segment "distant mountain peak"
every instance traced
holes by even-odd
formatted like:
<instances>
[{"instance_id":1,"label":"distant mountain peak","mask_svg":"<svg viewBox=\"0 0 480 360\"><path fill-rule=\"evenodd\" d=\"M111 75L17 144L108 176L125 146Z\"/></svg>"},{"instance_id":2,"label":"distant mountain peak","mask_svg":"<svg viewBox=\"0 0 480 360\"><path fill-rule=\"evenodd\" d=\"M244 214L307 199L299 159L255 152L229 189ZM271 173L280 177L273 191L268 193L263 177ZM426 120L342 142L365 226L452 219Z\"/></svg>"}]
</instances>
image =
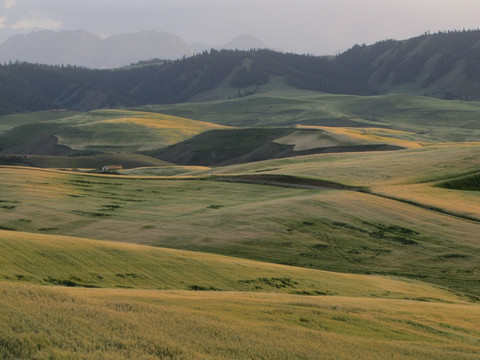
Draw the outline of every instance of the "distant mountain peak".
<instances>
[{"instance_id":1,"label":"distant mountain peak","mask_svg":"<svg viewBox=\"0 0 480 360\"><path fill-rule=\"evenodd\" d=\"M263 49L267 48L267 45L260 39L250 34L241 34L233 39L222 47L226 49L238 50Z\"/></svg>"},{"instance_id":2,"label":"distant mountain peak","mask_svg":"<svg viewBox=\"0 0 480 360\"><path fill-rule=\"evenodd\" d=\"M25 35L13 36L0 45L0 62L5 62L17 60L52 65L68 64L96 68L111 68L125 66L143 60L156 58L165 59L176 59L193 54L192 50L181 37L158 31L142 31L132 34L113 35L103 39L99 36L81 29L79 30L69 30L55 31L47 30L35 31Z\"/></svg>"}]
</instances>

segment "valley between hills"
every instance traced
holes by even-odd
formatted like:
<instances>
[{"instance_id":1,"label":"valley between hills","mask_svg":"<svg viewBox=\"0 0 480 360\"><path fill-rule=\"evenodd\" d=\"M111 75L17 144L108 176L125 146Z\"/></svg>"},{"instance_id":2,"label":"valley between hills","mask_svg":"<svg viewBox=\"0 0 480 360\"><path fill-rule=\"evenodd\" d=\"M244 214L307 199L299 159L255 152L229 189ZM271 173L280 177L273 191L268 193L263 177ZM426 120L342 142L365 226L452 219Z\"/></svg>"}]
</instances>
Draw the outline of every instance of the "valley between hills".
<instances>
[{"instance_id":1,"label":"valley between hills","mask_svg":"<svg viewBox=\"0 0 480 360\"><path fill-rule=\"evenodd\" d=\"M0 281L1 301L0 357L7 359L86 358L137 359L251 359L373 359L475 359L480 351L479 303L480 245L480 135L478 124L480 106L475 102L449 101L406 95L391 95L371 97L334 95L284 88L246 98L104 110L34 112L0 116L2 153L0 157ZM103 165L121 165L121 169L101 172Z\"/></svg>"}]
</instances>

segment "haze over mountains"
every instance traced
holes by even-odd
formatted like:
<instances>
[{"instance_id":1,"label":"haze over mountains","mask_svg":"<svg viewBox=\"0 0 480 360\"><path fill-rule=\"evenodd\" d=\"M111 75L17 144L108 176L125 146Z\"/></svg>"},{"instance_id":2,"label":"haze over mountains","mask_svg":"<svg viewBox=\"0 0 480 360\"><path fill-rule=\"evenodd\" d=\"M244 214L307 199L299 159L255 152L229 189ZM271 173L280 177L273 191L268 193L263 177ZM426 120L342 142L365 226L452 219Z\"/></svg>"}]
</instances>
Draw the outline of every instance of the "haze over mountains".
<instances>
[{"instance_id":1,"label":"haze over mountains","mask_svg":"<svg viewBox=\"0 0 480 360\"><path fill-rule=\"evenodd\" d=\"M370 46L356 45L347 51L334 57L321 57L281 53L271 50L236 51L230 50L213 50L177 60L161 60L143 61L134 66L113 70L100 70L21 63L0 66L0 113L7 113L64 108L84 111L99 108L225 99L246 96L276 89L297 89L318 91L327 93L369 95L396 93L431 96L445 99L480 100L480 30L426 34L405 41L387 40ZM108 41L115 43L115 38Z\"/></svg>"},{"instance_id":2,"label":"haze over mountains","mask_svg":"<svg viewBox=\"0 0 480 360\"><path fill-rule=\"evenodd\" d=\"M214 46L196 43L191 45L187 44L181 37L163 32L153 31L145 31L129 34L114 35L103 39L99 36L84 30L68 31L51 31L45 30L23 35L15 35L0 45L0 62L19 61L52 65L73 65L94 68L114 68L128 65L139 61L157 58L170 60L177 59L213 48L218 49L233 49L246 50L256 48L268 48L261 40L249 34L240 35L225 45L218 45Z\"/></svg>"}]
</instances>

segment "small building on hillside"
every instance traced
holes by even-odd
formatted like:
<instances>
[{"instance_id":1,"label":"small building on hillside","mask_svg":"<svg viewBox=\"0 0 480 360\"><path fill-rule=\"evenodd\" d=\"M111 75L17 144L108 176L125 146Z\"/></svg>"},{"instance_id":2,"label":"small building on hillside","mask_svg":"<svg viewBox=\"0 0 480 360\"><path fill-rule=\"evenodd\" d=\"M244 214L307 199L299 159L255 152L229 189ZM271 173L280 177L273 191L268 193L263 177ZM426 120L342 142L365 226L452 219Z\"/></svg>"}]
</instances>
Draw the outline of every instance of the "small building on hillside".
<instances>
[{"instance_id":1,"label":"small building on hillside","mask_svg":"<svg viewBox=\"0 0 480 360\"><path fill-rule=\"evenodd\" d=\"M123 166L121 165L106 165L102 167L102 171L104 172L118 170L122 170L123 168Z\"/></svg>"}]
</instances>

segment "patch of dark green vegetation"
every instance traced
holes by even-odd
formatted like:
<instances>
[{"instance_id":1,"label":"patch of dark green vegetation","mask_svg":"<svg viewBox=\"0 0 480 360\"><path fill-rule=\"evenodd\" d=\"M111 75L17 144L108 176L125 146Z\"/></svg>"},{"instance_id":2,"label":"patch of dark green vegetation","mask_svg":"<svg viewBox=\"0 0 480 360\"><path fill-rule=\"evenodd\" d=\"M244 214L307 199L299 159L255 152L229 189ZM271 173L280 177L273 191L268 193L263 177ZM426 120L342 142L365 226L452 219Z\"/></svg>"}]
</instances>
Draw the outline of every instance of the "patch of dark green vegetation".
<instances>
[{"instance_id":1,"label":"patch of dark green vegetation","mask_svg":"<svg viewBox=\"0 0 480 360\"><path fill-rule=\"evenodd\" d=\"M288 293L291 294L296 295L315 296L332 296L337 294L337 293L329 291L321 291L317 290L309 291L302 290L304 291L292 291Z\"/></svg>"},{"instance_id":2,"label":"patch of dark green vegetation","mask_svg":"<svg viewBox=\"0 0 480 360\"><path fill-rule=\"evenodd\" d=\"M411 238L420 234L416 231L411 229L396 225L389 225L378 223L374 223L364 222L364 225L375 228L373 230L364 228L349 224L341 222L332 222L333 227L339 227L347 229L363 234L365 234L372 238L377 239L389 240L403 245L419 245L418 241Z\"/></svg>"},{"instance_id":3,"label":"patch of dark green vegetation","mask_svg":"<svg viewBox=\"0 0 480 360\"><path fill-rule=\"evenodd\" d=\"M121 278L131 278L135 279L140 278L144 278L144 276L143 275L139 275L135 273L118 273L114 276Z\"/></svg>"},{"instance_id":4,"label":"patch of dark green vegetation","mask_svg":"<svg viewBox=\"0 0 480 360\"><path fill-rule=\"evenodd\" d=\"M247 280L238 280L239 283L250 284L261 284L276 288L284 288L291 287L295 288L298 283L298 282L293 280L289 278L271 278L264 277L255 279Z\"/></svg>"},{"instance_id":5,"label":"patch of dark green vegetation","mask_svg":"<svg viewBox=\"0 0 480 360\"><path fill-rule=\"evenodd\" d=\"M153 225L144 225L140 228L148 230L149 229L153 229L156 227Z\"/></svg>"},{"instance_id":6,"label":"patch of dark green vegetation","mask_svg":"<svg viewBox=\"0 0 480 360\"><path fill-rule=\"evenodd\" d=\"M95 217L108 217L112 216L111 214L100 212L92 212L77 210L73 210L72 212L76 214L81 215Z\"/></svg>"},{"instance_id":7,"label":"patch of dark green vegetation","mask_svg":"<svg viewBox=\"0 0 480 360\"><path fill-rule=\"evenodd\" d=\"M367 234L369 233L369 231L360 227L349 224L342 222L335 221L331 223L333 226L347 229L362 233Z\"/></svg>"},{"instance_id":8,"label":"patch of dark green vegetation","mask_svg":"<svg viewBox=\"0 0 480 360\"><path fill-rule=\"evenodd\" d=\"M91 284L88 284L80 283L81 279L80 279L76 277L72 277L68 279L59 279L53 278L49 276L49 277L44 279L44 281L50 284L55 285L69 287L76 287L93 288L97 288L99 287Z\"/></svg>"},{"instance_id":9,"label":"patch of dark green vegetation","mask_svg":"<svg viewBox=\"0 0 480 360\"><path fill-rule=\"evenodd\" d=\"M222 291L221 289L211 286L190 285L189 285L188 288L188 290L199 291Z\"/></svg>"},{"instance_id":10,"label":"patch of dark green vegetation","mask_svg":"<svg viewBox=\"0 0 480 360\"><path fill-rule=\"evenodd\" d=\"M102 211L105 210L109 211L113 211L121 208L121 206L116 204L112 204L114 205L102 205Z\"/></svg>"},{"instance_id":11,"label":"patch of dark green vegetation","mask_svg":"<svg viewBox=\"0 0 480 360\"><path fill-rule=\"evenodd\" d=\"M119 198L116 200L127 202L132 202L136 203L145 202L146 200L141 199L127 198L123 197L125 198Z\"/></svg>"},{"instance_id":12,"label":"patch of dark green vegetation","mask_svg":"<svg viewBox=\"0 0 480 360\"><path fill-rule=\"evenodd\" d=\"M16 229L6 226L4 226L0 225L0 230L14 231L18 231Z\"/></svg>"},{"instance_id":13,"label":"patch of dark green vegetation","mask_svg":"<svg viewBox=\"0 0 480 360\"><path fill-rule=\"evenodd\" d=\"M480 174L476 174L458 179L447 181L436 185L439 187L456 190L473 191L480 191Z\"/></svg>"},{"instance_id":14,"label":"patch of dark green vegetation","mask_svg":"<svg viewBox=\"0 0 480 360\"><path fill-rule=\"evenodd\" d=\"M311 248L318 250L323 250L329 247L328 246L327 244L319 243L317 244L311 245Z\"/></svg>"},{"instance_id":15,"label":"patch of dark green vegetation","mask_svg":"<svg viewBox=\"0 0 480 360\"><path fill-rule=\"evenodd\" d=\"M395 242L399 243L403 245L417 245L419 244L417 241L400 236L393 236L395 237L391 237L391 240Z\"/></svg>"},{"instance_id":16,"label":"patch of dark green vegetation","mask_svg":"<svg viewBox=\"0 0 480 360\"><path fill-rule=\"evenodd\" d=\"M446 254L438 255L437 258L440 259L446 260L451 259L469 259L473 257L470 255L455 253L449 253L451 254Z\"/></svg>"},{"instance_id":17,"label":"patch of dark green vegetation","mask_svg":"<svg viewBox=\"0 0 480 360\"><path fill-rule=\"evenodd\" d=\"M51 231L55 231L60 229L56 227L41 227L43 228L39 228L38 231L46 232Z\"/></svg>"},{"instance_id":18,"label":"patch of dark green vegetation","mask_svg":"<svg viewBox=\"0 0 480 360\"><path fill-rule=\"evenodd\" d=\"M71 180L67 182L69 184L77 186L77 187L88 188L92 187L93 185L92 183L88 181L78 180Z\"/></svg>"},{"instance_id":19,"label":"patch of dark green vegetation","mask_svg":"<svg viewBox=\"0 0 480 360\"><path fill-rule=\"evenodd\" d=\"M277 170L280 168L265 168L267 169L256 170L255 173L267 172Z\"/></svg>"},{"instance_id":20,"label":"patch of dark green vegetation","mask_svg":"<svg viewBox=\"0 0 480 360\"><path fill-rule=\"evenodd\" d=\"M214 204L211 205L207 206L207 208L212 209L219 209L225 206L222 205Z\"/></svg>"},{"instance_id":21,"label":"patch of dark green vegetation","mask_svg":"<svg viewBox=\"0 0 480 360\"><path fill-rule=\"evenodd\" d=\"M8 210L12 210L16 208L16 206L14 205L1 205L0 208Z\"/></svg>"},{"instance_id":22,"label":"patch of dark green vegetation","mask_svg":"<svg viewBox=\"0 0 480 360\"><path fill-rule=\"evenodd\" d=\"M15 274L15 278L20 281L30 281L32 278L29 276L28 276L21 274Z\"/></svg>"}]
</instances>

